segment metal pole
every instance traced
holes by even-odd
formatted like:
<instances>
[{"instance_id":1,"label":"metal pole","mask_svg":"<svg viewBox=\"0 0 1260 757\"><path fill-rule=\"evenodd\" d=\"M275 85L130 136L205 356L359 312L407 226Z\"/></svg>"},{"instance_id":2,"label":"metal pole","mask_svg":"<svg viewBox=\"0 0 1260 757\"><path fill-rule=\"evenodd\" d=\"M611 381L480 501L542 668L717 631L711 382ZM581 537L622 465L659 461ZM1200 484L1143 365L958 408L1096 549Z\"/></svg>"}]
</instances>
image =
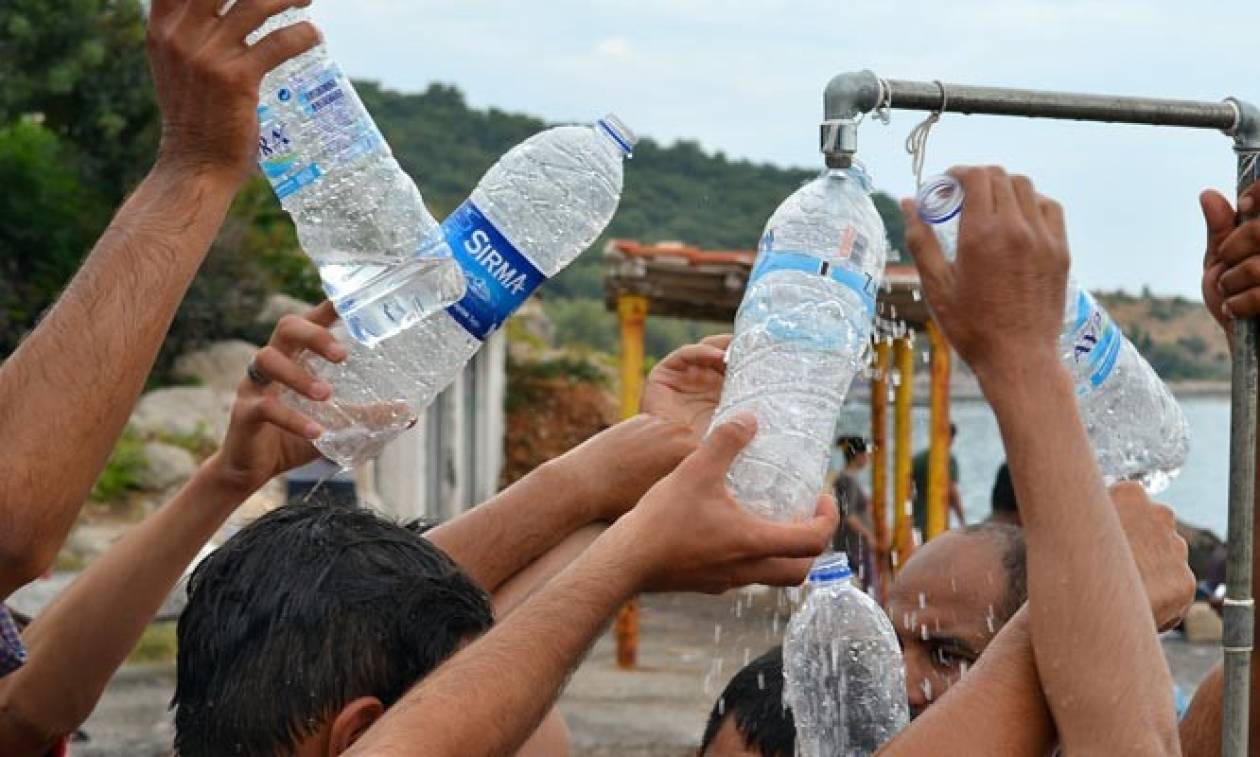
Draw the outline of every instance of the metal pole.
<instances>
[{"instance_id":1,"label":"metal pole","mask_svg":"<svg viewBox=\"0 0 1260 757\"><path fill-rule=\"evenodd\" d=\"M1235 101L1212 102L1116 96L962 85L934 82L882 79L869 70L842 74L833 78L825 90L821 144L829 166L840 167L850 164L857 149L857 127L861 116L879 108L1030 117L1211 129L1233 133L1246 118L1241 110L1246 104Z\"/></svg>"},{"instance_id":2,"label":"metal pole","mask_svg":"<svg viewBox=\"0 0 1260 757\"><path fill-rule=\"evenodd\" d=\"M948 530L949 516L947 501L950 482L950 447L952 439L950 432L950 348L939 327L930 319L927 323L927 332L930 348L930 441L929 454L926 528L923 537L925 542Z\"/></svg>"},{"instance_id":3,"label":"metal pole","mask_svg":"<svg viewBox=\"0 0 1260 757\"><path fill-rule=\"evenodd\" d=\"M1253 543L1255 508L1257 382L1257 320L1247 319L1234 322L1232 379L1227 580L1227 592L1223 607L1224 691L1222 726L1222 754L1226 757L1242 757L1248 753L1250 710L1251 668L1254 630L1253 571ZM1260 155L1260 139L1241 131L1236 140L1238 159L1238 188L1239 194L1260 179L1256 156Z\"/></svg>"},{"instance_id":4,"label":"metal pole","mask_svg":"<svg viewBox=\"0 0 1260 757\"><path fill-rule=\"evenodd\" d=\"M908 510L911 500L912 415L914 352L909 335L895 339L894 345L894 362L896 366L895 391L894 432L896 441L893 486L894 534L896 557L894 564L895 570L899 570L909 558L914 548L911 519Z\"/></svg>"},{"instance_id":5,"label":"metal pole","mask_svg":"<svg viewBox=\"0 0 1260 757\"><path fill-rule=\"evenodd\" d=\"M888 401L888 378L890 367L890 350L888 341L878 337L875 346L875 375L870 384L872 450L870 458L872 468L871 513L876 543L869 546L876 551L874 584L877 597L881 603L887 601L887 591L890 566L887 552L880 550L880 546L888 543L887 496L887 461L888 439L887 409Z\"/></svg>"},{"instance_id":6,"label":"metal pole","mask_svg":"<svg viewBox=\"0 0 1260 757\"><path fill-rule=\"evenodd\" d=\"M643 375L644 355L644 333L645 321L648 310L648 300L644 296L632 294L620 294L617 301L621 338L620 372L621 384L620 409L623 420L638 415L644 379ZM625 603L619 610L614 625L617 664L623 671L636 668L639 632L638 613L639 606L638 599L634 598Z\"/></svg>"}]
</instances>

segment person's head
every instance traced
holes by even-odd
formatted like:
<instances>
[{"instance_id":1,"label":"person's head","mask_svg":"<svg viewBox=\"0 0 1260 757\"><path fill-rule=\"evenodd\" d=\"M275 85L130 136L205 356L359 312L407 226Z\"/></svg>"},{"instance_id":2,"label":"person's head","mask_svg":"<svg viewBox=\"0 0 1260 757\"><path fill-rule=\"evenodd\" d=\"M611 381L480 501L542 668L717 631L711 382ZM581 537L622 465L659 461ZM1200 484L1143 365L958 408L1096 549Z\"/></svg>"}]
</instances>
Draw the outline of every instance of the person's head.
<instances>
[{"instance_id":1,"label":"person's head","mask_svg":"<svg viewBox=\"0 0 1260 757\"><path fill-rule=\"evenodd\" d=\"M992 513L990 517L990 521L1004 522L1019 525L1020 519L1016 497L1008 465L1003 461L996 474L991 496L991 503Z\"/></svg>"},{"instance_id":2,"label":"person's head","mask_svg":"<svg viewBox=\"0 0 1260 757\"><path fill-rule=\"evenodd\" d=\"M447 556L414 531L385 521L365 510L295 504L278 509L243 529L201 563L188 582L188 604L178 623L175 748L182 757L210 755L334 755L343 751L405 692L459 648L489 628L493 621L489 598Z\"/></svg>"},{"instance_id":3,"label":"person's head","mask_svg":"<svg viewBox=\"0 0 1260 757\"><path fill-rule=\"evenodd\" d=\"M888 611L902 645L906 668L907 693L912 713L919 714L964 674L1010 617L1021 607L1027 596L1024 542L1019 527L1000 523L985 523L943 533L918 549L897 576L890 593Z\"/></svg>"},{"instance_id":4,"label":"person's head","mask_svg":"<svg viewBox=\"0 0 1260 757\"><path fill-rule=\"evenodd\" d=\"M951 422L949 430L950 430L950 435L949 439L951 446L956 438L957 434L957 428L956 424Z\"/></svg>"},{"instance_id":5,"label":"person's head","mask_svg":"<svg viewBox=\"0 0 1260 757\"><path fill-rule=\"evenodd\" d=\"M793 757L795 748L795 729L791 711L783 705L783 671L782 646L776 646L747 665L732 678L717 700L710 714L699 751L699 757Z\"/></svg>"},{"instance_id":6,"label":"person's head","mask_svg":"<svg viewBox=\"0 0 1260 757\"><path fill-rule=\"evenodd\" d=\"M837 447L843 456L846 469L859 470L866 466L869 460L869 455L866 440L859 436L842 436L837 441Z\"/></svg>"}]
</instances>

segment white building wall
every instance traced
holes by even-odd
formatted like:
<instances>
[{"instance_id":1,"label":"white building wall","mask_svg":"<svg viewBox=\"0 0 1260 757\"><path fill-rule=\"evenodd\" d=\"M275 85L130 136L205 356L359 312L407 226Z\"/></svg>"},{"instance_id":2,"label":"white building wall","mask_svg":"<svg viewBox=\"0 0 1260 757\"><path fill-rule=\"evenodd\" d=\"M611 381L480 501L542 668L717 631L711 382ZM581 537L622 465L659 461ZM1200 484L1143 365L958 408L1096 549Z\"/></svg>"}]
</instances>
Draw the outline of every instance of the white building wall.
<instances>
[{"instance_id":1,"label":"white building wall","mask_svg":"<svg viewBox=\"0 0 1260 757\"><path fill-rule=\"evenodd\" d=\"M493 334L455 382L430 405L415 427L390 443L360 479L368 491L364 499L395 518L408 519L423 517L444 521L495 495L503 462L506 338L502 331Z\"/></svg>"}]
</instances>

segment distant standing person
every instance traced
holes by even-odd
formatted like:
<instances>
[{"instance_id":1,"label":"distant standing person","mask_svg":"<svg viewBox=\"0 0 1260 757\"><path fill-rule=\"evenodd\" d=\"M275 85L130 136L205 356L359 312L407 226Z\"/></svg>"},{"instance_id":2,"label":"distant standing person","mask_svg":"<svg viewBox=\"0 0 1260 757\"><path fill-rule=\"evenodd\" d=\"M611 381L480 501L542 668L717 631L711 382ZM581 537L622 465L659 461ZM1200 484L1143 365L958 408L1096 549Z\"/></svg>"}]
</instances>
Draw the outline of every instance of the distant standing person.
<instances>
[{"instance_id":1,"label":"distant standing person","mask_svg":"<svg viewBox=\"0 0 1260 757\"><path fill-rule=\"evenodd\" d=\"M834 492L842 518L833 538L833 549L847 553L850 562L856 569L864 587L869 585L874 574L874 550L877 544L870 512L869 499L860 482L859 475L869 462L869 455L865 439L857 436L846 436L837 440L837 447L843 456L844 464L835 481Z\"/></svg>"},{"instance_id":2,"label":"distant standing person","mask_svg":"<svg viewBox=\"0 0 1260 757\"><path fill-rule=\"evenodd\" d=\"M923 538L926 534L928 479L930 448L917 453L912 462L912 472L914 484L913 505L913 514L914 526L918 535ZM958 463L952 452L952 446L957 434L956 424L950 424L950 434L949 479L947 491L947 500L949 508L956 518L959 526L966 524L958 487L959 477Z\"/></svg>"}]
</instances>

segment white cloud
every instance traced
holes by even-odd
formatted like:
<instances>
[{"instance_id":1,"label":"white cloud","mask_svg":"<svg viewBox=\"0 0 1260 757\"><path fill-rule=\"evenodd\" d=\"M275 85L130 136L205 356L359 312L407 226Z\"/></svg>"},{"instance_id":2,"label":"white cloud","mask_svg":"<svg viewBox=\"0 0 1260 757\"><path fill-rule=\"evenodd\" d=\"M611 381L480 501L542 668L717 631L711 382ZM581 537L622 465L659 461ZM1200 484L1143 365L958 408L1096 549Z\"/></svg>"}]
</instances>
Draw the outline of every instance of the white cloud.
<instances>
[{"instance_id":1,"label":"white cloud","mask_svg":"<svg viewBox=\"0 0 1260 757\"><path fill-rule=\"evenodd\" d=\"M611 37L600 40L594 48L597 55L613 58L625 58L629 56L631 52L631 46L628 40L623 37Z\"/></svg>"}]
</instances>

